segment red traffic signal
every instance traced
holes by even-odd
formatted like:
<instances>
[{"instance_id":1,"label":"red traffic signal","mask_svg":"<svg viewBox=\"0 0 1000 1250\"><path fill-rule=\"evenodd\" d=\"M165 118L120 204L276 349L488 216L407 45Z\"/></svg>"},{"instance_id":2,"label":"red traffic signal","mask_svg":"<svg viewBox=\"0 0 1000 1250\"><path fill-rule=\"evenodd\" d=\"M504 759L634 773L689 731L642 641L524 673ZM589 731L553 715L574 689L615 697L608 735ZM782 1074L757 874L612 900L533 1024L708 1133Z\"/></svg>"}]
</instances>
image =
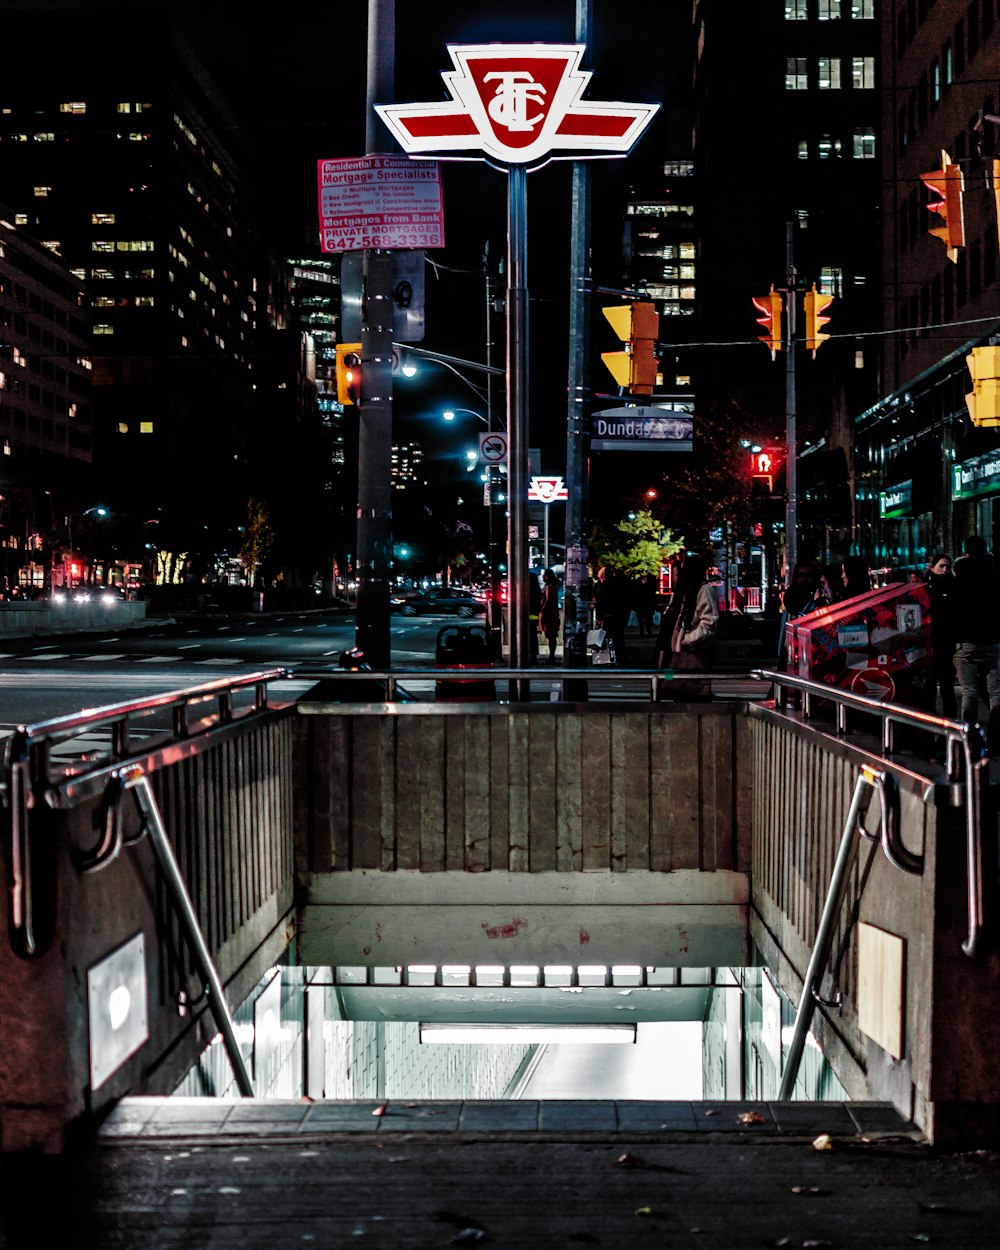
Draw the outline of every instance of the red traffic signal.
<instances>
[{"instance_id":1,"label":"red traffic signal","mask_svg":"<svg viewBox=\"0 0 1000 1250\"><path fill-rule=\"evenodd\" d=\"M930 226L929 233L942 239L946 245L948 258L953 262L957 262L957 249L965 246L964 201L964 178L961 168L953 163L947 153L942 150L942 169L920 174L921 179L935 198L927 203L928 210L940 218L939 224Z\"/></svg>"},{"instance_id":2,"label":"red traffic signal","mask_svg":"<svg viewBox=\"0 0 1000 1250\"><path fill-rule=\"evenodd\" d=\"M757 337L767 346L773 361L777 352L782 350L782 337L781 318L783 303L782 295L775 291L772 285L769 293L762 297L753 297L754 307L763 315L757 318L758 324L765 328L766 334Z\"/></svg>"},{"instance_id":3,"label":"red traffic signal","mask_svg":"<svg viewBox=\"0 0 1000 1250\"><path fill-rule=\"evenodd\" d=\"M775 477L783 467L783 450L779 448L762 448L758 447L750 453L750 471L753 482L758 482L766 486L769 492L773 490Z\"/></svg>"}]
</instances>

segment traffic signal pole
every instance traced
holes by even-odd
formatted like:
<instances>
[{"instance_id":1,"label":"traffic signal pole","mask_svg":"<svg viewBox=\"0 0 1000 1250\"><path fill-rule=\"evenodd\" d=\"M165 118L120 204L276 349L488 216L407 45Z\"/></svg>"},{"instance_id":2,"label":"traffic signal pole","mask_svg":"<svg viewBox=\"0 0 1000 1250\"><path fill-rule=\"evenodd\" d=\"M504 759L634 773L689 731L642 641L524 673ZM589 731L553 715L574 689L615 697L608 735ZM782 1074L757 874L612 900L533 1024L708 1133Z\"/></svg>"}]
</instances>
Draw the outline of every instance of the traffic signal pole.
<instances>
[{"instance_id":1,"label":"traffic signal pole","mask_svg":"<svg viewBox=\"0 0 1000 1250\"><path fill-rule=\"evenodd\" d=\"M590 274L589 265L591 213L590 204L590 171L588 161L573 162L570 261L568 395L566 470L567 500L565 517L564 634L563 664L567 667L582 667L586 662L586 637L589 621L588 536L586 528L589 490L588 473L590 427L589 414ZM577 0L575 37L579 43L589 46L592 11L592 0ZM581 681L566 697L586 699L586 683Z\"/></svg>"},{"instance_id":2,"label":"traffic signal pole","mask_svg":"<svg viewBox=\"0 0 1000 1250\"><path fill-rule=\"evenodd\" d=\"M357 536L358 590L356 620L356 645L374 669L387 669L390 664L390 616L389 605L392 547L392 360L394 309L391 293L393 268L391 252L367 249L364 254L361 345L362 377L359 416ZM369 0L366 123L366 153L378 151L376 101L392 99L393 89L395 0Z\"/></svg>"},{"instance_id":3,"label":"traffic signal pole","mask_svg":"<svg viewBox=\"0 0 1000 1250\"><path fill-rule=\"evenodd\" d=\"M524 164L509 164L508 168L507 363L508 495L508 570L509 656L511 668L528 667L531 662L529 631L527 515L528 496L528 414L527 391L528 366L527 211L527 170ZM517 682L517 698L527 697L528 682Z\"/></svg>"},{"instance_id":4,"label":"traffic signal pole","mask_svg":"<svg viewBox=\"0 0 1000 1250\"><path fill-rule=\"evenodd\" d=\"M794 222L786 222L786 283L788 295L786 321L786 488L785 537L787 577L789 583L797 560L797 475L796 350L796 282L797 274L794 263Z\"/></svg>"}]
</instances>

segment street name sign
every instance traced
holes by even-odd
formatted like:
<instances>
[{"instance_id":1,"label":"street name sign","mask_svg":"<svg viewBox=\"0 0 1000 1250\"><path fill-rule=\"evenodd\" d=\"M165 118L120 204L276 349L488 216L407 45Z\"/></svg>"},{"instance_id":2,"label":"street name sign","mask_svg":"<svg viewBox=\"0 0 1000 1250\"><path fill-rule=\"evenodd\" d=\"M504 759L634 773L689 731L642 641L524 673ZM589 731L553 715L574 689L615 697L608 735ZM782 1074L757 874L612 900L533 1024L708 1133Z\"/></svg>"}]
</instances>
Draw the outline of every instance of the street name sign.
<instances>
[{"instance_id":1,"label":"street name sign","mask_svg":"<svg viewBox=\"0 0 1000 1250\"><path fill-rule=\"evenodd\" d=\"M357 158L318 161L318 185L321 251L325 253L377 249L412 249L442 247L444 243L444 220L440 169L434 161L414 162L404 155L369 155Z\"/></svg>"},{"instance_id":2,"label":"street name sign","mask_svg":"<svg viewBox=\"0 0 1000 1250\"><path fill-rule=\"evenodd\" d=\"M457 44L448 47L455 69L441 73L450 100L374 106L404 151L412 155L435 152L445 159L477 159L462 154L472 152L496 163L530 165L549 159L575 159L578 154L615 156L627 154L660 105L582 100L592 74L579 70L585 44Z\"/></svg>"},{"instance_id":3,"label":"street name sign","mask_svg":"<svg viewBox=\"0 0 1000 1250\"><path fill-rule=\"evenodd\" d=\"M612 408L595 413L592 418L591 449L595 451L636 451L691 452L693 445L693 419L691 413L685 409L635 405Z\"/></svg>"}]
</instances>

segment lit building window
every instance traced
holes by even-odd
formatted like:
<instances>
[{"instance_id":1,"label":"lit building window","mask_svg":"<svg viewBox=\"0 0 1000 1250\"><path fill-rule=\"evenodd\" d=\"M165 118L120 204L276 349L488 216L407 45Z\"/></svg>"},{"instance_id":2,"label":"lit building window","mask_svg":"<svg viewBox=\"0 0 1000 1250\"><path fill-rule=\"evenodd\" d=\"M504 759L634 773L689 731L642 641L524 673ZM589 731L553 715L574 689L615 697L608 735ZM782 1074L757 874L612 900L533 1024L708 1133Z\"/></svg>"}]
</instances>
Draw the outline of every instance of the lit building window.
<instances>
[{"instance_id":1,"label":"lit building window","mask_svg":"<svg viewBox=\"0 0 1000 1250\"><path fill-rule=\"evenodd\" d=\"M117 425L117 432L121 434L127 434L129 431L129 426L127 422L119 422Z\"/></svg>"},{"instance_id":2,"label":"lit building window","mask_svg":"<svg viewBox=\"0 0 1000 1250\"><path fill-rule=\"evenodd\" d=\"M43 198L48 197L52 190L51 186L33 186L33 195L38 198Z\"/></svg>"},{"instance_id":3,"label":"lit building window","mask_svg":"<svg viewBox=\"0 0 1000 1250\"><path fill-rule=\"evenodd\" d=\"M116 247L118 251L135 252L153 251L155 248L155 243L151 240L117 240Z\"/></svg>"},{"instance_id":4,"label":"lit building window","mask_svg":"<svg viewBox=\"0 0 1000 1250\"><path fill-rule=\"evenodd\" d=\"M15 346L11 348L11 361L23 368L27 368L27 356L17 347Z\"/></svg>"},{"instance_id":5,"label":"lit building window","mask_svg":"<svg viewBox=\"0 0 1000 1250\"><path fill-rule=\"evenodd\" d=\"M75 268L70 270L70 272L73 276L82 281L86 279L86 270L82 268Z\"/></svg>"},{"instance_id":6,"label":"lit building window","mask_svg":"<svg viewBox=\"0 0 1000 1250\"><path fill-rule=\"evenodd\" d=\"M107 240L92 240L92 251L100 253L110 253L115 251L115 241Z\"/></svg>"},{"instance_id":7,"label":"lit building window","mask_svg":"<svg viewBox=\"0 0 1000 1250\"><path fill-rule=\"evenodd\" d=\"M15 225L20 226L26 226L28 223L28 215L23 213L17 213L15 216Z\"/></svg>"},{"instance_id":8,"label":"lit building window","mask_svg":"<svg viewBox=\"0 0 1000 1250\"><path fill-rule=\"evenodd\" d=\"M153 421L140 421L139 426L139 434L152 434L154 431L154 425Z\"/></svg>"},{"instance_id":9,"label":"lit building window","mask_svg":"<svg viewBox=\"0 0 1000 1250\"><path fill-rule=\"evenodd\" d=\"M808 0L785 0L784 13L785 11L785 20L808 20Z\"/></svg>"},{"instance_id":10,"label":"lit building window","mask_svg":"<svg viewBox=\"0 0 1000 1250\"><path fill-rule=\"evenodd\" d=\"M116 221L116 215L113 213L94 212L91 216L91 223L97 225L113 225Z\"/></svg>"},{"instance_id":11,"label":"lit building window","mask_svg":"<svg viewBox=\"0 0 1000 1250\"><path fill-rule=\"evenodd\" d=\"M115 276L114 271L106 268L93 268L91 271L91 278L95 280L112 280Z\"/></svg>"},{"instance_id":12,"label":"lit building window","mask_svg":"<svg viewBox=\"0 0 1000 1250\"><path fill-rule=\"evenodd\" d=\"M56 255L60 255L61 242L58 240L41 240L42 246L49 250Z\"/></svg>"},{"instance_id":13,"label":"lit building window","mask_svg":"<svg viewBox=\"0 0 1000 1250\"><path fill-rule=\"evenodd\" d=\"M797 148L797 155L798 159L809 159L809 147L808 140L803 139L798 141Z\"/></svg>"},{"instance_id":14,"label":"lit building window","mask_svg":"<svg viewBox=\"0 0 1000 1250\"><path fill-rule=\"evenodd\" d=\"M808 89L807 59L803 57L788 57L786 63L785 86L787 90L804 90Z\"/></svg>"},{"instance_id":15,"label":"lit building window","mask_svg":"<svg viewBox=\"0 0 1000 1250\"><path fill-rule=\"evenodd\" d=\"M876 155L876 137L873 127L864 127L853 131L853 139L852 156L857 159L874 159Z\"/></svg>"},{"instance_id":16,"label":"lit building window","mask_svg":"<svg viewBox=\"0 0 1000 1250\"><path fill-rule=\"evenodd\" d=\"M857 56L852 58L852 84L855 89L873 89L875 85L875 59L871 56Z\"/></svg>"},{"instance_id":17,"label":"lit building window","mask_svg":"<svg viewBox=\"0 0 1000 1250\"><path fill-rule=\"evenodd\" d=\"M92 369L92 361L88 358L82 357L78 357L75 362L83 368L88 371Z\"/></svg>"},{"instance_id":18,"label":"lit building window","mask_svg":"<svg viewBox=\"0 0 1000 1250\"><path fill-rule=\"evenodd\" d=\"M154 296L148 295L143 296L136 296L134 301L135 307L153 307L155 301Z\"/></svg>"},{"instance_id":19,"label":"lit building window","mask_svg":"<svg viewBox=\"0 0 1000 1250\"><path fill-rule=\"evenodd\" d=\"M128 141L137 142L150 140L152 136L147 132L129 132L127 136Z\"/></svg>"},{"instance_id":20,"label":"lit building window","mask_svg":"<svg viewBox=\"0 0 1000 1250\"><path fill-rule=\"evenodd\" d=\"M115 307L115 299L110 296L95 296L91 302L92 306L97 307Z\"/></svg>"},{"instance_id":21,"label":"lit building window","mask_svg":"<svg viewBox=\"0 0 1000 1250\"><path fill-rule=\"evenodd\" d=\"M93 326L93 333L96 335L114 335L114 328L112 325L105 323L98 323Z\"/></svg>"},{"instance_id":22,"label":"lit building window","mask_svg":"<svg viewBox=\"0 0 1000 1250\"><path fill-rule=\"evenodd\" d=\"M840 156L842 147L840 139L827 134L819 136L817 143L817 152L820 159L827 159Z\"/></svg>"},{"instance_id":23,"label":"lit building window","mask_svg":"<svg viewBox=\"0 0 1000 1250\"><path fill-rule=\"evenodd\" d=\"M63 113L74 114L84 114L87 110L87 106L85 102L64 102L59 105L59 111Z\"/></svg>"},{"instance_id":24,"label":"lit building window","mask_svg":"<svg viewBox=\"0 0 1000 1250\"><path fill-rule=\"evenodd\" d=\"M851 15L854 20L869 20L874 19L874 0L852 0L851 5Z\"/></svg>"},{"instance_id":25,"label":"lit building window","mask_svg":"<svg viewBox=\"0 0 1000 1250\"><path fill-rule=\"evenodd\" d=\"M838 20L841 16L841 0L818 0L818 20L822 21L831 20Z\"/></svg>"},{"instance_id":26,"label":"lit building window","mask_svg":"<svg viewBox=\"0 0 1000 1250\"><path fill-rule=\"evenodd\" d=\"M841 85L841 63L839 58L830 58L820 57L817 62L818 77L817 84L820 89L839 89Z\"/></svg>"},{"instance_id":27,"label":"lit building window","mask_svg":"<svg viewBox=\"0 0 1000 1250\"><path fill-rule=\"evenodd\" d=\"M809 214L807 209L798 208L794 210L796 222L801 229L804 229L808 227Z\"/></svg>"},{"instance_id":28,"label":"lit building window","mask_svg":"<svg viewBox=\"0 0 1000 1250\"><path fill-rule=\"evenodd\" d=\"M33 135L33 140L40 142L47 142L54 141L55 137L54 133L50 132L38 132Z\"/></svg>"},{"instance_id":29,"label":"lit building window","mask_svg":"<svg viewBox=\"0 0 1000 1250\"><path fill-rule=\"evenodd\" d=\"M689 177L693 175L693 162L689 161L667 161L664 165L663 172L666 177Z\"/></svg>"}]
</instances>

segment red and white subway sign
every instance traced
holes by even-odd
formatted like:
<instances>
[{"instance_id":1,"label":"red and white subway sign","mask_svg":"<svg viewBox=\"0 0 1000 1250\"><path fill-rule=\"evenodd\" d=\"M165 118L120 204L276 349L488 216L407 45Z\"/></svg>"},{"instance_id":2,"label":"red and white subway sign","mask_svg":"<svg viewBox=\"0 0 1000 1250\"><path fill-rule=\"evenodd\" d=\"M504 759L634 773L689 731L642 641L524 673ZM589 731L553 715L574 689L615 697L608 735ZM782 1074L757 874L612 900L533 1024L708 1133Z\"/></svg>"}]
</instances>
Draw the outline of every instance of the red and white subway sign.
<instances>
[{"instance_id":1,"label":"red and white subway sign","mask_svg":"<svg viewBox=\"0 0 1000 1250\"><path fill-rule=\"evenodd\" d=\"M578 68L586 46L579 44L449 45L455 69L441 74L451 99L443 102L374 106L405 152L411 155L435 153L451 159L476 159L461 153L475 153L503 164L533 164L545 159L574 159L582 155L623 155L629 151L660 105L581 100L592 74Z\"/></svg>"},{"instance_id":2,"label":"red and white subway sign","mask_svg":"<svg viewBox=\"0 0 1000 1250\"><path fill-rule=\"evenodd\" d=\"M568 491L564 483L564 478L557 476L532 476L529 481L528 500L541 502L547 504L568 499Z\"/></svg>"}]
</instances>

